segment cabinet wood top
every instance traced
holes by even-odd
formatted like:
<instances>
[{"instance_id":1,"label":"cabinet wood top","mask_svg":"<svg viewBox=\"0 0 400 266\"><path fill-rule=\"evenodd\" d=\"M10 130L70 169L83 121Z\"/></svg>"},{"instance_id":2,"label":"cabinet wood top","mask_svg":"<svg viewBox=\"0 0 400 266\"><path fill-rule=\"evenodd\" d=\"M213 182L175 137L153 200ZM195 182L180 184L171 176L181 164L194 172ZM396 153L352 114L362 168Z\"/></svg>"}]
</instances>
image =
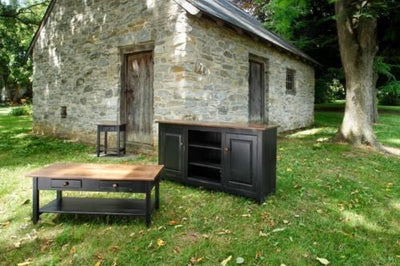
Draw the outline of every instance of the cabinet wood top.
<instances>
[{"instance_id":1,"label":"cabinet wood top","mask_svg":"<svg viewBox=\"0 0 400 266\"><path fill-rule=\"evenodd\" d=\"M242 129L262 130L273 129L271 128L276 128L279 126L275 125L255 124L232 123L220 122L211 122L199 121L179 120L157 120L156 122L161 124L182 125L192 126L211 127L223 128Z\"/></svg>"},{"instance_id":2,"label":"cabinet wood top","mask_svg":"<svg viewBox=\"0 0 400 266\"><path fill-rule=\"evenodd\" d=\"M91 164L69 163L57 163L37 170L26 175L28 177L52 178L79 179L115 180L124 181L122 180L133 181L154 181L159 174L163 167L162 165L135 165L113 164Z\"/></svg>"}]
</instances>

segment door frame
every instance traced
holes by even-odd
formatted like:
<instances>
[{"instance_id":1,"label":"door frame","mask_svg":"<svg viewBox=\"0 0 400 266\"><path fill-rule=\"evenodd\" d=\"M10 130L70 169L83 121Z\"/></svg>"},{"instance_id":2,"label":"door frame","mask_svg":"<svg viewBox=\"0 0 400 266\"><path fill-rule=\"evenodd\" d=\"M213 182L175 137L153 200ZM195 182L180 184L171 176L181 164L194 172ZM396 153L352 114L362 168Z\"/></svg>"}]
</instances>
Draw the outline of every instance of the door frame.
<instances>
[{"instance_id":1,"label":"door frame","mask_svg":"<svg viewBox=\"0 0 400 266\"><path fill-rule=\"evenodd\" d=\"M262 115L262 119L260 122L264 124L268 124L269 120L269 70L268 72L269 66L269 61L267 58L263 57L253 54L249 54L248 66L249 70L248 77L248 94L249 98L248 103L248 118L250 123L250 62L252 61L258 63L262 65L262 73L263 71L261 86L263 89L262 98L263 96L262 103L263 101Z\"/></svg>"},{"instance_id":2,"label":"door frame","mask_svg":"<svg viewBox=\"0 0 400 266\"><path fill-rule=\"evenodd\" d=\"M137 45L134 45L119 47L120 53L121 66L120 71L120 100L119 113L121 123L127 123L127 107L126 109L127 104L125 94L126 96L127 84L127 70L128 70L126 65L128 56L132 54L138 54L147 52L151 52L154 60L154 49L155 45L154 42L150 42L141 44ZM154 85L153 87L153 107L152 105L154 115ZM154 83L154 64L153 66L153 85ZM144 143L140 144L147 145L153 145L155 144ZM153 135L153 129L151 133Z\"/></svg>"}]
</instances>

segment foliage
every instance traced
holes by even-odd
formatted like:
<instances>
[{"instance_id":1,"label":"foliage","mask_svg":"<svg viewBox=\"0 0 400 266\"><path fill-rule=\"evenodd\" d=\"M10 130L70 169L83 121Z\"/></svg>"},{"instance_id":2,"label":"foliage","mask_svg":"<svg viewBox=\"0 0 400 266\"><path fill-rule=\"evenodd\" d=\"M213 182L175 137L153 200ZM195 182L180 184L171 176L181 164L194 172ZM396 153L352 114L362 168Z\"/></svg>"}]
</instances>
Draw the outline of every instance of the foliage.
<instances>
[{"instance_id":1,"label":"foliage","mask_svg":"<svg viewBox=\"0 0 400 266\"><path fill-rule=\"evenodd\" d=\"M10 112L9 111L9 115L13 116L17 116L32 115L32 106L27 104L28 105L19 106L21 107L16 107L12 108Z\"/></svg>"},{"instance_id":2,"label":"foliage","mask_svg":"<svg viewBox=\"0 0 400 266\"><path fill-rule=\"evenodd\" d=\"M379 103L385 105L400 105L400 81L395 80L379 88L378 99L379 99Z\"/></svg>"},{"instance_id":3,"label":"foliage","mask_svg":"<svg viewBox=\"0 0 400 266\"><path fill-rule=\"evenodd\" d=\"M143 163L149 162L114 158L109 161L94 156L95 148L45 137L30 136L31 122L29 117L9 117L0 109L0 176L0 262L5 265L29 264L34 265L208 265L219 265L225 261L229 266L241 261L246 265L316 265L328 261L333 265L399 265L397 240L400 233L398 207L400 159L369 151L330 142L342 118L340 113L316 113L316 127L280 136L278 141L277 190L275 194L268 197L265 204L259 205L250 200L223 193L188 187L166 181L161 182L161 207L153 213L151 228L146 228L143 219L117 216L96 216L43 214L37 226L31 224L31 180L23 176L32 170L54 162ZM384 125L376 131L381 140L385 138L400 146L398 115L382 114ZM41 195L41 203L46 203L55 198L54 191L43 191ZM102 197L131 197L130 194L101 193ZM92 196L92 193L65 192L66 196Z\"/></svg>"},{"instance_id":4,"label":"foliage","mask_svg":"<svg viewBox=\"0 0 400 266\"><path fill-rule=\"evenodd\" d=\"M21 4L17 1L13 1L8 5L0 1L0 88L6 87L10 101L17 101L21 91L28 90L28 97L31 92L32 62L26 53L32 38L39 24L45 9L50 0L28 0Z\"/></svg>"}]
</instances>

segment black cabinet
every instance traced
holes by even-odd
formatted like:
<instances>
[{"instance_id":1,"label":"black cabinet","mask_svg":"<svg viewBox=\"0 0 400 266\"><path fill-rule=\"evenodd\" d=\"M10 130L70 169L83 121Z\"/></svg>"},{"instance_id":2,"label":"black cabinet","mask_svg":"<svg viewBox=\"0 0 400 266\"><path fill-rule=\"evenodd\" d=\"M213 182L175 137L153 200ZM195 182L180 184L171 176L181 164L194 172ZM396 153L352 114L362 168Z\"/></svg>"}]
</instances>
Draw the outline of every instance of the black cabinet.
<instances>
[{"instance_id":1,"label":"black cabinet","mask_svg":"<svg viewBox=\"0 0 400 266\"><path fill-rule=\"evenodd\" d=\"M178 181L185 184L221 190L230 193L252 198L262 203L266 195L275 191L276 175L276 126L256 125L244 125L221 123L205 123L185 121L159 121L159 163L165 166L161 176L165 179Z\"/></svg>"}]
</instances>

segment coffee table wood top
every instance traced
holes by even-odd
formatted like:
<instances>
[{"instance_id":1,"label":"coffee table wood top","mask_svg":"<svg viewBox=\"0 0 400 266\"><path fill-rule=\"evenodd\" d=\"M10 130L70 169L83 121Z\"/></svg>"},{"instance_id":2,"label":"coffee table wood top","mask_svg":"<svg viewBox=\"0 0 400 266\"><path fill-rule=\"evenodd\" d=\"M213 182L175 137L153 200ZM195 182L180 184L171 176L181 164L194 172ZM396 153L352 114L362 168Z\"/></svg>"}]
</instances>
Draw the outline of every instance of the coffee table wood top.
<instances>
[{"instance_id":1,"label":"coffee table wood top","mask_svg":"<svg viewBox=\"0 0 400 266\"><path fill-rule=\"evenodd\" d=\"M140 181L154 181L159 174L163 167L162 165L136 165L114 164L92 164L70 163L57 163L27 174L27 177L54 178L77 179L115 180Z\"/></svg>"}]
</instances>

